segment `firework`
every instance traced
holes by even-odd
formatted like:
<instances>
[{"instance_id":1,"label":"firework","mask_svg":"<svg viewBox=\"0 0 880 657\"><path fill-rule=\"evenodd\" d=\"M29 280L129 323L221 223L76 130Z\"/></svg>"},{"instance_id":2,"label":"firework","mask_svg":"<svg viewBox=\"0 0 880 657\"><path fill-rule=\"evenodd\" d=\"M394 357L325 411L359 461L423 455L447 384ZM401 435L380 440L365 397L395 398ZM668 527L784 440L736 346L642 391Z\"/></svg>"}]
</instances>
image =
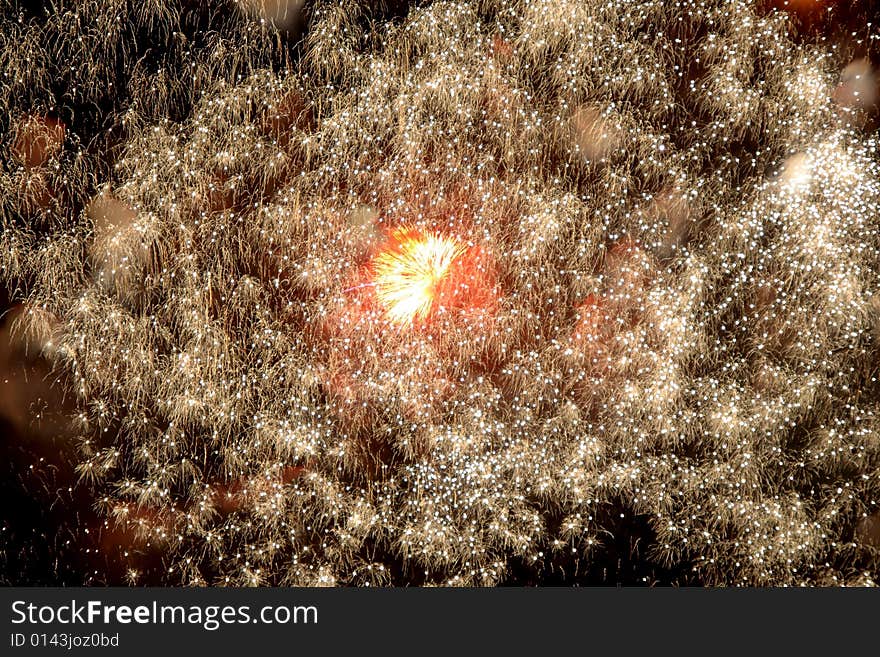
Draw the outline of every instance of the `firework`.
<instances>
[{"instance_id":1,"label":"firework","mask_svg":"<svg viewBox=\"0 0 880 657\"><path fill-rule=\"evenodd\" d=\"M876 370L880 329L880 166L876 133L876 69L868 53L797 41L790 15L741 0L691 2L494 0L418 3L236 1L241 12L207 2L58 2L37 17L30 9L2 13L0 100L8 136L0 152L0 278L13 297L28 351L64 396L67 466L100 519L65 527L80 537L99 534L130 582L237 585L400 584L482 585L509 582L656 581L718 585L870 583L876 580L880 442L880 394Z\"/></svg>"},{"instance_id":2,"label":"firework","mask_svg":"<svg viewBox=\"0 0 880 657\"><path fill-rule=\"evenodd\" d=\"M374 283L377 296L387 318L391 321L403 326L410 326L414 321L425 320L432 311L443 308L443 298L455 293L446 291L453 276L452 269L467 248L453 238L433 233L422 234L408 227L396 229L392 234L390 242L375 258L373 264Z\"/></svg>"}]
</instances>

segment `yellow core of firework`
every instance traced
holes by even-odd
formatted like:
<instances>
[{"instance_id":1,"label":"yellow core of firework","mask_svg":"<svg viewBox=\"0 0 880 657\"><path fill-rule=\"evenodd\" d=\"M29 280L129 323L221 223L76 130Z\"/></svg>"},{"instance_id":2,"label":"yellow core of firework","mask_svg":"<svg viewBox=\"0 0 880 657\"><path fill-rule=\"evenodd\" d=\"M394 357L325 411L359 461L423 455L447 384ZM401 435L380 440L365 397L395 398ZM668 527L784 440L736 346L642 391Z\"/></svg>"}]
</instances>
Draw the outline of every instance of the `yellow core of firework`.
<instances>
[{"instance_id":1,"label":"yellow core of firework","mask_svg":"<svg viewBox=\"0 0 880 657\"><path fill-rule=\"evenodd\" d=\"M414 321L426 319L434 307L441 286L448 276L452 264L467 248L454 238L434 233L424 233L405 227L396 229L392 234L389 246L377 255L373 263L376 294L388 320L402 326L410 326Z\"/></svg>"}]
</instances>

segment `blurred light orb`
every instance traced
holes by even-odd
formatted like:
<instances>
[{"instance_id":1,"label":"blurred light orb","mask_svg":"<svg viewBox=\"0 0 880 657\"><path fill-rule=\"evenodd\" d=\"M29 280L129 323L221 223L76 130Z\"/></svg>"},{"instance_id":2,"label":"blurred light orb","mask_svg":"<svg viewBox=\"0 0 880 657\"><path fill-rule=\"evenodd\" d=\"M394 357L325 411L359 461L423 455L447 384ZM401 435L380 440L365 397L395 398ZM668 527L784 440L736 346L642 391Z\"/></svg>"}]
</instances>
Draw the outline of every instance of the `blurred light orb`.
<instances>
[{"instance_id":1,"label":"blurred light orb","mask_svg":"<svg viewBox=\"0 0 880 657\"><path fill-rule=\"evenodd\" d=\"M304 0L239 0L239 5L247 14L270 23L280 30L290 30L296 28L300 23L304 4Z\"/></svg>"},{"instance_id":2,"label":"blurred light orb","mask_svg":"<svg viewBox=\"0 0 880 657\"><path fill-rule=\"evenodd\" d=\"M808 190L813 180L812 163L805 153L798 153L786 159L782 167L780 178L784 186L791 192L803 192Z\"/></svg>"},{"instance_id":3,"label":"blurred light orb","mask_svg":"<svg viewBox=\"0 0 880 657\"><path fill-rule=\"evenodd\" d=\"M851 62L842 70L840 85L835 89L834 99L840 106L855 109L870 110L877 102L880 91L876 73L873 69L869 60L864 57Z\"/></svg>"},{"instance_id":4,"label":"blurred light orb","mask_svg":"<svg viewBox=\"0 0 880 657\"><path fill-rule=\"evenodd\" d=\"M53 157L57 156L63 148L66 130L64 125L60 120L47 116L32 115L24 118L15 128L16 135L11 149L16 158L25 168L30 169L42 167Z\"/></svg>"}]
</instances>

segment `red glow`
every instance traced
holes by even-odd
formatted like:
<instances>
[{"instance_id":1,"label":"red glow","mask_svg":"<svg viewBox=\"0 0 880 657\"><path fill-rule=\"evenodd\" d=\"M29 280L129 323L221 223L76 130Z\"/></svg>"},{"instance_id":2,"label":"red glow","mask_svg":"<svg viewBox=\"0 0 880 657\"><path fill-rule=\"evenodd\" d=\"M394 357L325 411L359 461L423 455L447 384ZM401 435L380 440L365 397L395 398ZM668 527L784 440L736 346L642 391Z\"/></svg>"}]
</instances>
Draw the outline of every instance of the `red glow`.
<instances>
[{"instance_id":1,"label":"red glow","mask_svg":"<svg viewBox=\"0 0 880 657\"><path fill-rule=\"evenodd\" d=\"M578 309L578 319L573 338L578 341L594 342L598 339L602 330L603 318L603 311L601 302L598 296L594 294L589 294L582 305Z\"/></svg>"}]
</instances>

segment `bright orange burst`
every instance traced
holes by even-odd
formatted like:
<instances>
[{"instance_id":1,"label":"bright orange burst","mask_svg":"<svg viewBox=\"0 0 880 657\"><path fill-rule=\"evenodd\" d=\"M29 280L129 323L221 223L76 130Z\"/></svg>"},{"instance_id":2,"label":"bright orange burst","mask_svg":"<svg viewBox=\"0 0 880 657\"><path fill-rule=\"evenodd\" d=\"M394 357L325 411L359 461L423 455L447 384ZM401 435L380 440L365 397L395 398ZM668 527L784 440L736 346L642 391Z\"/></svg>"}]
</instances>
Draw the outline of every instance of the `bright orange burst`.
<instances>
[{"instance_id":1,"label":"bright orange burst","mask_svg":"<svg viewBox=\"0 0 880 657\"><path fill-rule=\"evenodd\" d=\"M402 326L411 326L413 322L426 319L433 310L441 288L448 277L452 264L468 249L455 238L434 233L422 233L410 227L402 227L393 231L389 245L374 258L373 269L376 294L388 320Z\"/></svg>"}]
</instances>

